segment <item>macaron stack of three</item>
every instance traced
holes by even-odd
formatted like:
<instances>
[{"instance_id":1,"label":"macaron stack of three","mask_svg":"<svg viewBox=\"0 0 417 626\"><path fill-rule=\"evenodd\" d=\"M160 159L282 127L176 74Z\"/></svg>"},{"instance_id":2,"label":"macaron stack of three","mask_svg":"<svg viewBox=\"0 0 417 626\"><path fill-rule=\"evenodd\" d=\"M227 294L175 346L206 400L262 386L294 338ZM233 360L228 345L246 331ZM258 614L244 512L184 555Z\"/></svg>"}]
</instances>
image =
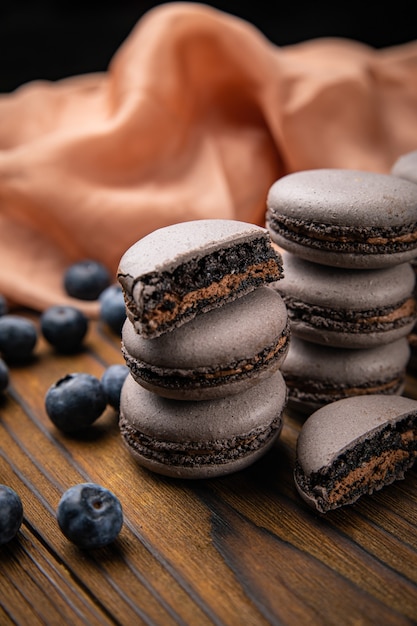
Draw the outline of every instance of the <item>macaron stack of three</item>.
<instances>
[{"instance_id":1,"label":"macaron stack of three","mask_svg":"<svg viewBox=\"0 0 417 626\"><path fill-rule=\"evenodd\" d=\"M290 348L282 369L289 393L288 406L303 414L308 414L334 401L355 396L380 394L399 395L403 394L410 355L408 338L416 321L415 278L412 263L417 254L417 188L415 184L387 174L333 168L302 171L285 176L274 183L268 192L266 220L267 228L283 259L284 277L275 287L287 306L292 336Z\"/></svg>"},{"instance_id":2,"label":"macaron stack of three","mask_svg":"<svg viewBox=\"0 0 417 626\"><path fill-rule=\"evenodd\" d=\"M122 353L130 370L121 393L119 426L123 441L139 464L157 473L177 478L204 478L228 474L250 465L270 449L281 433L283 412L287 399L287 389L280 368L288 352L290 333L288 314L283 299L272 286L282 278L282 257L273 245L265 228L235 220L209 219L184 222L157 229L132 245L121 258L117 275L125 297L127 316L122 332Z\"/></svg>"},{"instance_id":3,"label":"macaron stack of three","mask_svg":"<svg viewBox=\"0 0 417 626\"><path fill-rule=\"evenodd\" d=\"M391 174L414 183L417 185L417 149L406 153L397 158L391 169ZM412 331L408 337L411 353L409 364L411 371L417 371L417 320ZM417 299L417 255L411 262L416 275L415 296Z\"/></svg>"}]
</instances>

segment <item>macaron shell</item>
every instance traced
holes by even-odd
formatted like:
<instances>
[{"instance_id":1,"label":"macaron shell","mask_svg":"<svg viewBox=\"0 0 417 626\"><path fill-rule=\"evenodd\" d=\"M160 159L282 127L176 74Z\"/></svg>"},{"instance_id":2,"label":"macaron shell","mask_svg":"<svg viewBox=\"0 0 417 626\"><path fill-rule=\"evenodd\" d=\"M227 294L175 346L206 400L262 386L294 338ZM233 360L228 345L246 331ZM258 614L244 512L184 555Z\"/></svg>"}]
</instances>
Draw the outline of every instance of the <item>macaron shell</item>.
<instances>
[{"instance_id":1,"label":"macaron shell","mask_svg":"<svg viewBox=\"0 0 417 626\"><path fill-rule=\"evenodd\" d=\"M129 374L122 388L120 404L120 426L123 439L130 451L141 464L157 472L172 476L198 478L230 473L250 464L269 449L280 434L282 426L282 414L286 401L286 386L281 374L278 370L274 375L244 393L212 401L184 402L163 398L143 388ZM255 441L261 436L260 442L249 451L239 447L235 439L246 436ZM152 449L160 451L154 455L134 443L142 436L152 441ZM187 455L187 445L192 449L199 449L208 462L196 462L197 455ZM233 453L231 460L222 460L222 450L230 446ZM173 455L177 450L186 460L172 463ZM272 433L262 439L263 432L268 432L273 424ZM164 457L164 446L170 449ZM210 462L212 456L216 461Z\"/></svg>"},{"instance_id":2,"label":"macaron shell","mask_svg":"<svg viewBox=\"0 0 417 626\"><path fill-rule=\"evenodd\" d=\"M305 341L296 337L292 337L290 347L286 358L281 368L282 375L293 375L302 380L320 380L324 382L351 387L368 381L389 379L393 373L397 373L406 367L409 356L409 346L405 337L388 345L382 345L367 349L342 349L325 346Z\"/></svg>"},{"instance_id":3,"label":"macaron shell","mask_svg":"<svg viewBox=\"0 0 417 626\"><path fill-rule=\"evenodd\" d=\"M364 228L375 227L385 229L407 225L415 225L417 206L417 191L414 185L408 181L386 174L355 170L323 168L296 172L278 179L270 188L267 198L267 204L272 214L276 211L277 213L321 224Z\"/></svg>"},{"instance_id":4,"label":"macaron shell","mask_svg":"<svg viewBox=\"0 0 417 626\"><path fill-rule=\"evenodd\" d=\"M263 227L236 220L222 219L203 219L178 223L155 230L132 245L123 255L120 261L118 271L118 278L126 290L131 291L140 276L153 272L166 271L171 272L179 265L193 258L197 258L228 246L232 246L239 242L248 241L259 238L265 238L269 240L269 232Z\"/></svg>"},{"instance_id":5,"label":"macaron shell","mask_svg":"<svg viewBox=\"0 0 417 626\"><path fill-rule=\"evenodd\" d=\"M395 305L409 297L413 292L416 280L415 273L412 266L409 262L387 268L368 270L358 270L334 267L309 262L283 250L282 254L284 271L284 277L272 285L279 293L290 296L310 304L337 310L364 311Z\"/></svg>"},{"instance_id":6,"label":"macaron shell","mask_svg":"<svg viewBox=\"0 0 417 626\"><path fill-rule=\"evenodd\" d=\"M329 466L333 461L347 449L366 438L371 437L373 432L390 423L394 424L406 414L417 414L417 401L402 396L368 395L348 398L331 403L319 409L309 416L302 426L297 442L297 459L304 473L308 475Z\"/></svg>"}]
</instances>

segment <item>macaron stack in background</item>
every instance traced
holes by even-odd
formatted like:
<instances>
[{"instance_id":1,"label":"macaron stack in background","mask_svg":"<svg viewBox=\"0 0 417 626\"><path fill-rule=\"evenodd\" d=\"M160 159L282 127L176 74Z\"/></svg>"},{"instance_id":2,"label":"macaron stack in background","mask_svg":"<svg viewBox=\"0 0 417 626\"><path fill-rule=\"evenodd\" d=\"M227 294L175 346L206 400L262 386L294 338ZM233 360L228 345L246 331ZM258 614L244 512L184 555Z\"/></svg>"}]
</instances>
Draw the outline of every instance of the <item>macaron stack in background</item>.
<instances>
[{"instance_id":1,"label":"macaron stack in background","mask_svg":"<svg viewBox=\"0 0 417 626\"><path fill-rule=\"evenodd\" d=\"M282 257L273 245L265 228L233 220L210 219L189 221L158 229L131 246L121 258L117 275L125 297L127 316L122 332L122 352L130 371L122 389L120 401L120 431L127 448L141 465L160 474L182 478L203 478L222 475L244 468L266 453L278 438L282 428L282 415L287 399L287 389L280 369L289 349L289 321L286 307L280 294L271 285L282 279Z\"/></svg>"},{"instance_id":2,"label":"macaron stack in background","mask_svg":"<svg viewBox=\"0 0 417 626\"><path fill-rule=\"evenodd\" d=\"M417 150L414 150L399 157L394 163L391 169L391 174L414 183L417 185ZM417 320L413 330L408 337L411 353L409 364L410 368L414 371L417 370ZM416 276L415 296L417 299L417 255L411 262Z\"/></svg>"},{"instance_id":3,"label":"macaron stack in background","mask_svg":"<svg viewBox=\"0 0 417 626\"><path fill-rule=\"evenodd\" d=\"M406 371L410 356L408 338L416 319L416 302L414 296L415 278L411 262L417 256L417 196L415 184L390 175L334 168L302 171L287 175L274 183L269 190L267 201L266 224L272 240L281 252L285 277L274 285L287 307L291 328L292 339L288 354L281 369L288 388L288 406L307 415L331 402L353 396L373 394L400 395L404 390Z\"/></svg>"}]
</instances>

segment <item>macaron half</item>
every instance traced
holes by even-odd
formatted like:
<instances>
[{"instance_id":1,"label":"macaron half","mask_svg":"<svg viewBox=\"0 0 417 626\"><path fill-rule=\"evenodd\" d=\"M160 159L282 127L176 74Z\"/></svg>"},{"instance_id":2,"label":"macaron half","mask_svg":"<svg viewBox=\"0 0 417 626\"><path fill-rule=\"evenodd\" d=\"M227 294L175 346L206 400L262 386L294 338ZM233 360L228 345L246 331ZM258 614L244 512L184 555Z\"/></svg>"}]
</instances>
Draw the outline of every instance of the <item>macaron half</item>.
<instances>
[{"instance_id":1,"label":"macaron half","mask_svg":"<svg viewBox=\"0 0 417 626\"><path fill-rule=\"evenodd\" d=\"M417 304L414 296L415 274L411 263L405 263L388 268L369 270L354 270L342 268L334 268L301 259L283 250L282 255L284 271L284 278L274 285L283 298L288 310L292 333L299 338L330 346L349 348L365 348L388 343L406 336L410 333L416 320Z\"/></svg>"},{"instance_id":2,"label":"macaron half","mask_svg":"<svg viewBox=\"0 0 417 626\"><path fill-rule=\"evenodd\" d=\"M156 473L179 478L206 478L225 475L247 467L265 454L279 437L282 427L282 415L286 401L286 387L280 370L245 392L211 401L181 401L164 398L145 389L128 375L121 392L119 425L122 439L139 464Z\"/></svg>"},{"instance_id":3,"label":"macaron half","mask_svg":"<svg viewBox=\"0 0 417 626\"><path fill-rule=\"evenodd\" d=\"M312 507L323 513L341 506L354 503L364 494L370 494L404 477L404 473L413 465L417 456L417 401L401 396L368 395L343 399L329 404L316 411L303 424L297 442L294 476L297 489L302 498Z\"/></svg>"},{"instance_id":4,"label":"macaron half","mask_svg":"<svg viewBox=\"0 0 417 626\"><path fill-rule=\"evenodd\" d=\"M138 333L148 338L156 337L193 319L196 315L228 303L262 285L280 279L282 272L282 260L279 253L272 244L268 231L262 227L236 220L218 219L206 219L179 223L156 230L143 238L129 248L120 260L117 276L124 293L128 316Z\"/></svg>"},{"instance_id":5,"label":"macaron half","mask_svg":"<svg viewBox=\"0 0 417 626\"><path fill-rule=\"evenodd\" d=\"M267 199L266 223L272 239L278 246L307 260L337 267L365 269L388 267L408 261L417 255L417 188L415 184L388 174L334 168L336 169L318 169L295 172L278 179L270 188Z\"/></svg>"},{"instance_id":6,"label":"macaron half","mask_svg":"<svg viewBox=\"0 0 417 626\"><path fill-rule=\"evenodd\" d=\"M149 390L168 398L184 400L207 400L241 392L278 369L282 363L288 350L290 333L287 309L280 295L270 287L260 287L239 299L204 314L198 315L191 321L172 331L152 339L147 339L136 333L133 325L127 318L122 331L122 353L134 379Z\"/></svg>"}]
</instances>

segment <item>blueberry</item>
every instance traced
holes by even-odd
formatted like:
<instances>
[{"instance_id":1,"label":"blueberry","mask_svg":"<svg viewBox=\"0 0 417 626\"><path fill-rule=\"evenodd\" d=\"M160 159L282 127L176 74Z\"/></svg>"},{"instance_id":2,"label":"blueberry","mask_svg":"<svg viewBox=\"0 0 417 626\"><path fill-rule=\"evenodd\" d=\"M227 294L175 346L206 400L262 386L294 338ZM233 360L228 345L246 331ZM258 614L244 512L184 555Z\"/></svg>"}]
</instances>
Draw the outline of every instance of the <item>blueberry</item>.
<instances>
[{"instance_id":1,"label":"blueberry","mask_svg":"<svg viewBox=\"0 0 417 626\"><path fill-rule=\"evenodd\" d=\"M23 508L21 500L18 494L10 487L0 484L0 543L1 545L6 543L13 539L19 530L23 520Z\"/></svg>"},{"instance_id":2,"label":"blueberry","mask_svg":"<svg viewBox=\"0 0 417 626\"><path fill-rule=\"evenodd\" d=\"M122 288L118 285L109 285L101 294L99 298L100 312L100 317L109 327L116 334L121 335L122 327L126 319L126 308Z\"/></svg>"},{"instance_id":3,"label":"blueberry","mask_svg":"<svg viewBox=\"0 0 417 626\"><path fill-rule=\"evenodd\" d=\"M100 417L107 405L106 395L100 380L91 374L85 373L71 373L60 379L49 388L45 397L45 406L47 414L56 427L67 433L72 433L85 429Z\"/></svg>"},{"instance_id":4,"label":"blueberry","mask_svg":"<svg viewBox=\"0 0 417 626\"><path fill-rule=\"evenodd\" d=\"M9 370L7 365L1 358L0 360L0 393L6 390L8 386L9 382Z\"/></svg>"},{"instance_id":5,"label":"blueberry","mask_svg":"<svg viewBox=\"0 0 417 626\"><path fill-rule=\"evenodd\" d=\"M8 311L8 307L6 299L1 293L0 295L0 316L1 316L5 315Z\"/></svg>"},{"instance_id":6,"label":"blueberry","mask_svg":"<svg viewBox=\"0 0 417 626\"><path fill-rule=\"evenodd\" d=\"M68 267L64 275L64 287L68 295L75 298L83 300L93 300L97 299L104 289L110 285L111 278L107 268L101 263L94 260L86 259L73 264Z\"/></svg>"},{"instance_id":7,"label":"blueberry","mask_svg":"<svg viewBox=\"0 0 417 626\"><path fill-rule=\"evenodd\" d=\"M56 305L50 307L43 312L40 318L40 325L42 333L47 341L60 352L76 352L81 346L88 329L88 319L82 311L72 306L60 305Z\"/></svg>"},{"instance_id":8,"label":"blueberry","mask_svg":"<svg viewBox=\"0 0 417 626\"><path fill-rule=\"evenodd\" d=\"M117 537L123 525L123 512L119 499L109 490L97 484L91 483L82 483L69 488L60 499L57 510L57 519L59 527L66 538L81 548L86 549L100 548L113 542Z\"/></svg>"},{"instance_id":9,"label":"blueberry","mask_svg":"<svg viewBox=\"0 0 417 626\"><path fill-rule=\"evenodd\" d=\"M26 361L32 356L37 340L37 329L33 322L23 317L17 315L7 314L0 317L0 352L6 362L19 361Z\"/></svg>"},{"instance_id":10,"label":"blueberry","mask_svg":"<svg viewBox=\"0 0 417 626\"><path fill-rule=\"evenodd\" d=\"M115 364L108 367L103 374L101 380L102 385L107 399L107 403L118 412L120 406L120 399L121 389L126 378L129 372L128 366L123 364Z\"/></svg>"}]
</instances>

